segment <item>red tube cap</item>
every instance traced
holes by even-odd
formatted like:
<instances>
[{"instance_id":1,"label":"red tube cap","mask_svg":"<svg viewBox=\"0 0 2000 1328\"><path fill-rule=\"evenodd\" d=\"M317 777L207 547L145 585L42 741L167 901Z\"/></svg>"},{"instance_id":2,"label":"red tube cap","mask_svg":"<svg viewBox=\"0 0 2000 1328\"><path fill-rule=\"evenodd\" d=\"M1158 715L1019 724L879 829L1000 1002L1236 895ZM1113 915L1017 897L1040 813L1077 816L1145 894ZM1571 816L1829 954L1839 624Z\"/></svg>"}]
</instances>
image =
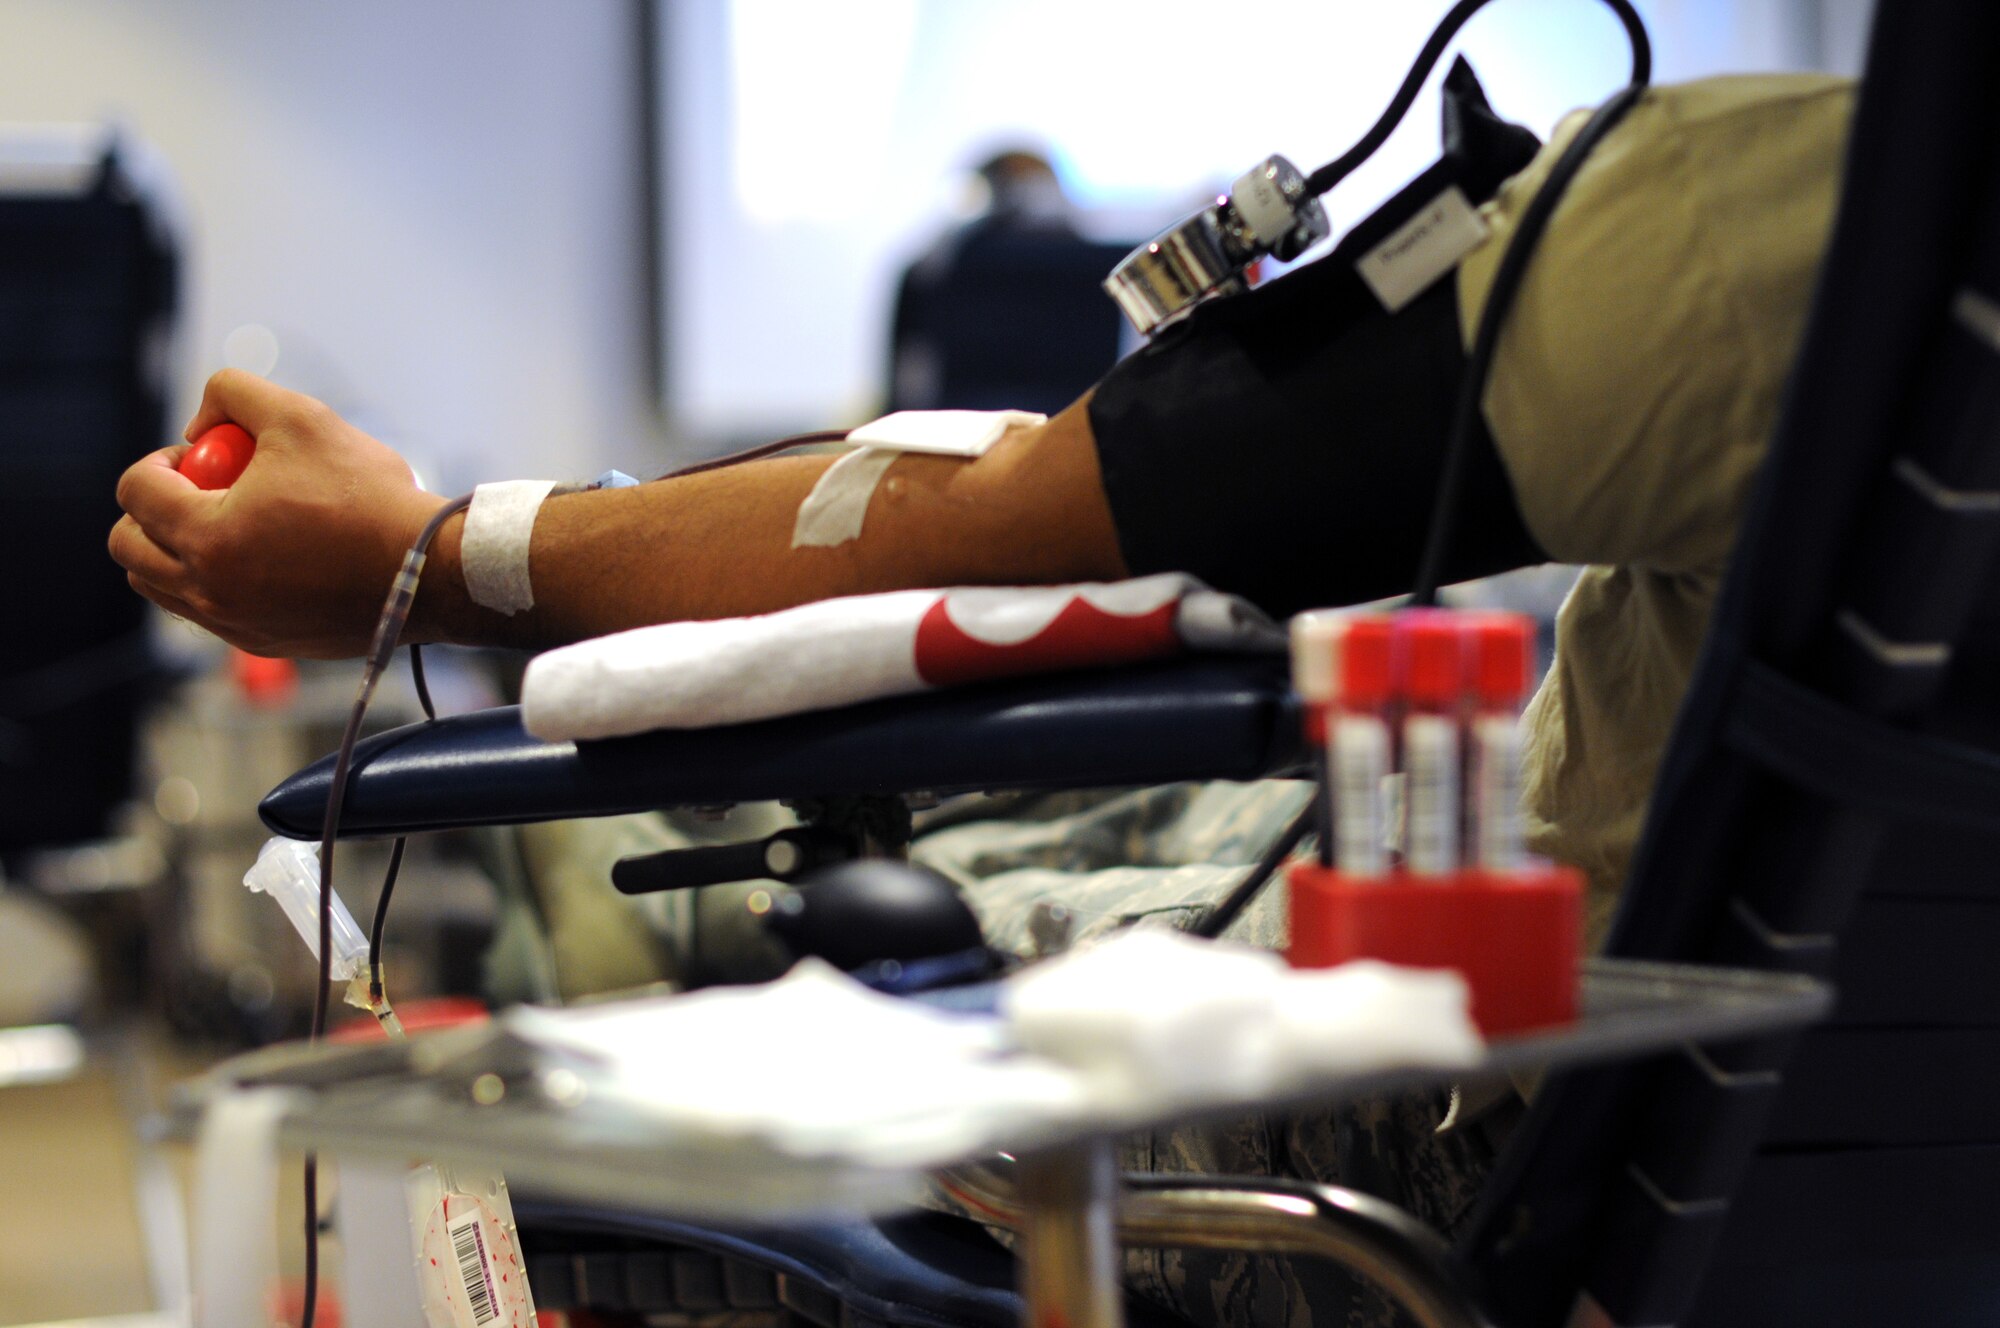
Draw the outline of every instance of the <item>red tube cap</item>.
<instances>
[{"instance_id":1,"label":"red tube cap","mask_svg":"<svg viewBox=\"0 0 2000 1328\"><path fill-rule=\"evenodd\" d=\"M1517 707L1528 691L1532 669L1534 626L1525 615L1510 613L1480 614L1467 628L1473 691L1482 707Z\"/></svg>"},{"instance_id":2,"label":"red tube cap","mask_svg":"<svg viewBox=\"0 0 2000 1328\"><path fill-rule=\"evenodd\" d=\"M1448 611L1420 611L1403 614L1399 621L1403 637L1406 697L1412 705L1445 710L1459 704L1465 682L1461 627L1458 617Z\"/></svg>"},{"instance_id":3,"label":"red tube cap","mask_svg":"<svg viewBox=\"0 0 2000 1328\"><path fill-rule=\"evenodd\" d=\"M1389 701L1392 687L1393 634L1390 621L1385 617L1357 616L1347 621L1339 659L1338 703L1346 708L1356 710L1380 709Z\"/></svg>"}]
</instances>

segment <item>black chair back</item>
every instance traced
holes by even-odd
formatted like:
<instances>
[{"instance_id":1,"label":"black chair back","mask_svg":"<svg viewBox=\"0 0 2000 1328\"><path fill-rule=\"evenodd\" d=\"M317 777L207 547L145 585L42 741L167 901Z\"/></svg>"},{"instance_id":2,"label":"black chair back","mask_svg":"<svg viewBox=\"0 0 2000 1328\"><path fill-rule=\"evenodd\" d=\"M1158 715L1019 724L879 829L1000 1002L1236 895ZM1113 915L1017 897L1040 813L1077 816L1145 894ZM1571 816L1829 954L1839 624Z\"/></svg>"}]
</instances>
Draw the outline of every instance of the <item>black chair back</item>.
<instances>
[{"instance_id":1,"label":"black chair back","mask_svg":"<svg viewBox=\"0 0 2000 1328\"><path fill-rule=\"evenodd\" d=\"M32 151L11 169L0 152L0 559L10 570L6 630L0 632L0 852L87 840L106 833L111 812L130 795L136 715L154 668L144 629L146 607L105 552L105 539L119 512L113 495L120 472L146 451L165 444L166 339L176 302L176 261L153 200L141 194L111 148L78 184L54 181ZM16 129L28 148L41 141L31 129Z\"/></svg>"},{"instance_id":2,"label":"black chair back","mask_svg":"<svg viewBox=\"0 0 2000 1328\"><path fill-rule=\"evenodd\" d=\"M1494 1179L1464 1251L1488 1279L1498 1319L1509 1326L1563 1323L1580 1288L1599 1320L1622 1324L1993 1324L2000 1314L2000 998L1987 970L2000 941L2000 404L2000 8L1980 0L1903 0L1881 6L1850 144L1843 200L1800 357L1699 667L1656 784L1649 822L1607 951L1621 957L1708 961L1829 976L1840 989L1836 1016L1802 1037L1696 1049L1639 1067L1568 1076L1540 1095Z\"/></svg>"}]
</instances>

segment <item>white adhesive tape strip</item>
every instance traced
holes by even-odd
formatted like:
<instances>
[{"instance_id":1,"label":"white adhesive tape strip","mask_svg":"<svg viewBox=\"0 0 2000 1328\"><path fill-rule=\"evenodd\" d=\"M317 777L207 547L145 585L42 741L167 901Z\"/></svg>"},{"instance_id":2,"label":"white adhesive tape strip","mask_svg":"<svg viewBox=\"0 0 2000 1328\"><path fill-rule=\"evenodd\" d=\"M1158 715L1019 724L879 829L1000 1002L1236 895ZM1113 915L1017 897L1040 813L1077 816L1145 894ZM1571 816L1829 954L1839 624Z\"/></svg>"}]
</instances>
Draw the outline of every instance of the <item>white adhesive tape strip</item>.
<instances>
[{"instance_id":1,"label":"white adhesive tape strip","mask_svg":"<svg viewBox=\"0 0 2000 1328\"><path fill-rule=\"evenodd\" d=\"M1046 423L1046 415L1020 411L898 411L852 430L846 437L858 449L833 463L799 507L791 547L832 547L854 539L860 535L873 493L898 453L915 452L972 459L983 455L1012 428Z\"/></svg>"},{"instance_id":2,"label":"white adhesive tape strip","mask_svg":"<svg viewBox=\"0 0 2000 1328\"><path fill-rule=\"evenodd\" d=\"M478 485L467 513L461 543L460 560L468 594L474 603L510 615L534 607L529 563L530 547L537 513L557 482L546 480L523 480Z\"/></svg>"},{"instance_id":3,"label":"white adhesive tape strip","mask_svg":"<svg viewBox=\"0 0 2000 1328\"><path fill-rule=\"evenodd\" d=\"M901 452L891 448L862 447L837 460L821 477L798 510L791 547L833 547L854 539L860 535L874 490Z\"/></svg>"}]
</instances>

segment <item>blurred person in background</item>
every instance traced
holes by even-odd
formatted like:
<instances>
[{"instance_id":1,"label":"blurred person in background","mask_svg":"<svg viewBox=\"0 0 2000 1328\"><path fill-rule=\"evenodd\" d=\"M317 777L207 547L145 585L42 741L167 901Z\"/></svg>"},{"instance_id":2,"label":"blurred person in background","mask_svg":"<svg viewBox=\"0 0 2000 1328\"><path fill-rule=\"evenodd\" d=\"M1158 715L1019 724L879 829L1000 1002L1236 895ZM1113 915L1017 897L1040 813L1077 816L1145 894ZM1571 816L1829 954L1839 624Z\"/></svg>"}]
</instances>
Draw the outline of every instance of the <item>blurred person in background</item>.
<instances>
[{"instance_id":1,"label":"blurred person in background","mask_svg":"<svg viewBox=\"0 0 2000 1328\"><path fill-rule=\"evenodd\" d=\"M901 275L892 313L887 409L1023 409L1052 415L1087 390L1116 360L1123 322L1099 285L1129 246L1091 241L1076 229L1075 212L1047 155L1015 146L988 156L969 181L970 217L945 232Z\"/></svg>"}]
</instances>

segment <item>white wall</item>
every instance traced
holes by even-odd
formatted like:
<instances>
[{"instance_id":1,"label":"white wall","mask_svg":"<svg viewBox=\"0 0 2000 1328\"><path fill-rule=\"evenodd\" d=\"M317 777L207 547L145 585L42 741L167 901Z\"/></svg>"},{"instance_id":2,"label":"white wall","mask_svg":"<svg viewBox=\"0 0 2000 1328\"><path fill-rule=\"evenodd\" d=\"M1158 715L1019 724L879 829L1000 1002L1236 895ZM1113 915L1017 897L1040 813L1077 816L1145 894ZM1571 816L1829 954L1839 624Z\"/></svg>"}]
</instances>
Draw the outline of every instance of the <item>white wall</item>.
<instances>
[{"instance_id":1,"label":"white wall","mask_svg":"<svg viewBox=\"0 0 2000 1328\"><path fill-rule=\"evenodd\" d=\"M592 473L606 464L656 471L671 455L654 398L639 23L640 0L0 0L0 121L119 117L163 152L181 179L191 212L184 407L234 326L264 322L282 335L277 378L318 394L418 459L439 489L507 475ZM691 247L722 287L719 301L682 273L678 346L720 350L740 328L750 344L702 370L702 383L753 410L771 406L791 384L779 352L831 336L871 367L879 359L880 311L800 297L746 299L745 280L796 271L814 254L809 242L781 243L687 207L707 223ZM1855 58L1870 0L1640 0L1656 32L1661 77ZM1581 0L1506 0L1468 34L1504 110L1540 121L1611 86L1622 58L1615 28ZM1372 14L1411 29L1377 45L1322 40L1306 54L1379 65L1374 81L1390 83L1444 1L1318 0L1304 8L1324 26ZM1314 160L1346 142L1348 122L1323 111L1294 119L1250 117L1245 142L1217 159L1237 167L1275 147ZM726 158L728 113L715 107L680 124ZM1365 202L1401 179L1394 151L1347 192ZM883 269L916 231L914 215L880 223ZM1432 131L1416 122L1399 140L1402 174L1423 163ZM1033 97L1012 74L986 70L996 107ZM728 179L718 166L683 201L711 201ZM658 0L678 13L720 13L720 0ZM1387 91L1368 84L1349 119L1371 112ZM1329 68L1308 64L1318 87L1347 87ZM1158 117L1122 111L1133 135Z\"/></svg>"},{"instance_id":2,"label":"white wall","mask_svg":"<svg viewBox=\"0 0 2000 1328\"><path fill-rule=\"evenodd\" d=\"M636 0L341 0L320 5L274 0L6 0L0 7L0 120L118 118L162 152L179 178L191 218L183 378L187 409L230 328L259 321L278 331L283 352L273 376L323 397L429 466L438 488L509 475L590 473L605 464L658 468L664 443L651 399L639 40Z\"/></svg>"},{"instance_id":3,"label":"white wall","mask_svg":"<svg viewBox=\"0 0 2000 1328\"><path fill-rule=\"evenodd\" d=\"M1825 68L1857 75L1862 69L1870 27L1875 9L1875 0L1813 0L1817 7L1817 21L1821 62Z\"/></svg>"},{"instance_id":4,"label":"white wall","mask_svg":"<svg viewBox=\"0 0 2000 1328\"><path fill-rule=\"evenodd\" d=\"M658 106L662 197L699 221L664 238L671 301L661 304L664 408L680 429L718 444L860 420L880 402L889 304L898 272L944 223L948 178L995 143L1025 141L1049 146L1086 221L1107 238L1135 239L1159 228L1275 149L1309 169L1345 150L1378 115L1450 0L1268 0L1238 22L1222 18L1211 0L840 0L671 0L659 33L669 85ZM1626 76L1627 41L1608 9L1589 0L1504 0L1474 18L1456 46L1473 60L1501 112L1545 133L1565 111L1602 100ZM1725 72L1812 68L1824 63L1828 12L1865 10L1867 0L1636 0L1653 34L1656 79L1666 82ZM1385 147L1325 200L1337 235L1436 158L1436 98L1426 94ZM1189 33L1209 34L1219 21L1224 38L1212 57Z\"/></svg>"}]
</instances>

